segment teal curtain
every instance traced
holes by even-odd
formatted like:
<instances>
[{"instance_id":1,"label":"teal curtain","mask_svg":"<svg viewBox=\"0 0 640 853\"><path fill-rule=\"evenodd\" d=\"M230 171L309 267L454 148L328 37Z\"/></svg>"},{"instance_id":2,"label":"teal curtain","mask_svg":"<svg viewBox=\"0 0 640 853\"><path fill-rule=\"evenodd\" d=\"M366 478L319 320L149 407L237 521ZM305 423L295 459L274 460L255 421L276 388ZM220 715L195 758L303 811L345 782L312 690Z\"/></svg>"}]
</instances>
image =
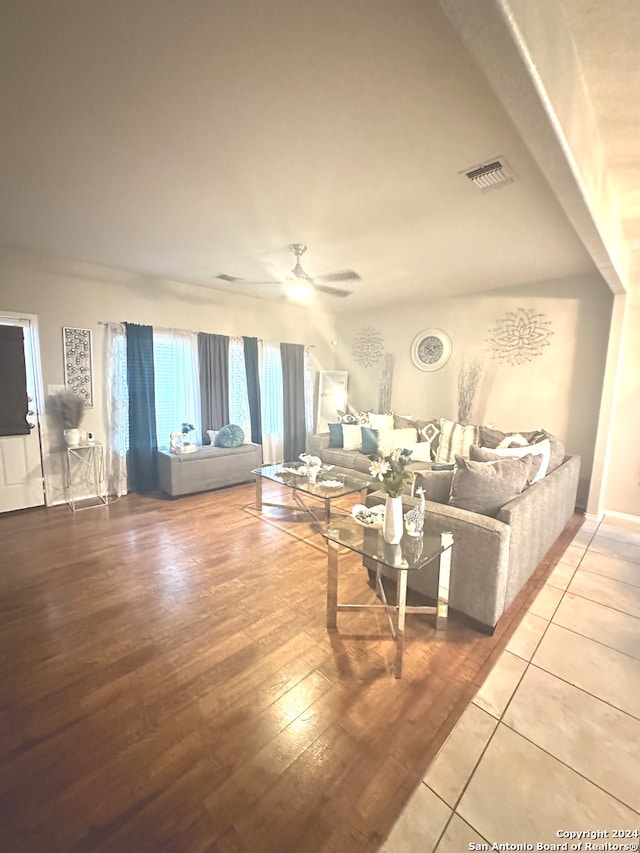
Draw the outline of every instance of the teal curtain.
<instances>
[{"instance_id":1,"label":"teal curtain","mask_svg":"<svg viewBox=\"0 0 640 853\"><path fill-rule=\"evenodd\" d=\"M261 395L260 397L259 364L258 341L256 337L243 337L245 365L251 425L251 442L262 445Z\"/></svg>"},{"instance_id":2,"label":"teal curtain","mask_svg":"<svg viewBox=\"0 0 640 853\"><path fill-rule=\"evenodd\" d=\"M155 490L158 484L156 455L157 451L155 403L155 387L153 345L153 328L149 326L125 323L127 343L127 376L129 395L129 440L128 471L129 489L138 492L147 492Z\"/></svg>"},{"instance_id":3,"label":"teal curtain","mask_svg":"<svg viewBox=\"0 0 640 853\"><path fill-rule=\"evenodd\" d=\"M305 397L304 372L304 345L280 343L282 366L283 392L283 448L285 460L297 460L300 454L305 452L306 442Z\"/></svg>"}]
</instances>

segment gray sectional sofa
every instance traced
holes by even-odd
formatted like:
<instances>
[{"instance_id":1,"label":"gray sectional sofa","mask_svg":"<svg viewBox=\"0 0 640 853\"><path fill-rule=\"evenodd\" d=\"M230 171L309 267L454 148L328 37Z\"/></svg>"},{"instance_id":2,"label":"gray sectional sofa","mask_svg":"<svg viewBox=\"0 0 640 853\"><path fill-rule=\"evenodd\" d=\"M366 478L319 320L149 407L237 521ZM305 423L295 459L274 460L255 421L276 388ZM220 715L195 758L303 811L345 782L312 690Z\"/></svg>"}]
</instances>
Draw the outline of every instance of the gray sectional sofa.
<instances>
[{"instance_id":1,"label":"gray sectional sofa","mask_svg":"<svg viewBox=\"0 0 640 853\"><path fill-rule=\"evenodd\" d=\"M413 463L408 467L417 472L416 479L424 486L427 498L426 515L430 528L438 532L453 532L455 539L452 555L450 606L472 618L482 630L492 633L500 617L518 594L574 514L581 459L576 456L565 456L562 462L499 509L494 517L449 505L449 497L453 472L433 470L429 463ZM317 434L309 437L308 450L322 458L325 463L364 473L369 472L370 458L361 452L329 447L329 435ZM431 598L436 598L436 566L419 573L410 573L409 587ZM386 496L381 492L374 492L366 498L369 505L384 502ZM417 503L417 499L407 495L402 499L407 508Z\"/></svg>"}]
</instances>

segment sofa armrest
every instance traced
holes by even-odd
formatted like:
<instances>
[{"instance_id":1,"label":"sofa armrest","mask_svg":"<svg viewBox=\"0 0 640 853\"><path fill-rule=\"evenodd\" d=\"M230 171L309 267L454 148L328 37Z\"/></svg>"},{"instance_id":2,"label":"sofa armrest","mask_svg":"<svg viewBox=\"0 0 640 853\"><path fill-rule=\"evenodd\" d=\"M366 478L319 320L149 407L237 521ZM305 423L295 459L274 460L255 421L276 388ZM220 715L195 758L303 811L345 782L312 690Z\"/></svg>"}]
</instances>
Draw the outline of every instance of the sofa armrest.
<instances>
[{"instance_id":1,"label":"sofa armrest","mask_svg":"<svg viewBox=\"0 0 640 853\"><path fill-rule=\"evenodd\" d=\"M316 433L308 433L306 439L306 452L313 455L319 455L321 451L329 448L330 433L325 433L320 434Z\"/></svg>"},{"instance_id":2,"label":"sofa armrest","mask_svg":"<svg viewBox=\"0 0 640 853\"><path fill-rule=\"evenodd\" d=\"M429 529L436 533L451 532L454 536L452 555L450 590L450 606L493 628L505 609L505 599L508 577L511 528L501 520L436 502L426 501L425 510L425 519ZM437 594L436 567L428 566L421 572L410 573L409 587L434 599ZM386 497L383 492L374 492L366 498L367 505L384 502ZM403 495L403 504L407 507L417 505L418 500Z\"/></svg>"},{"instance_id":3,"label":"sofa armrest","mask_svg":"<svg viewBox=\"0 0 640 853\"><path fill-rule=\"evenodd\" d=\"M580 456L566 457L562 464L501 508L496 517L510 526L512 530L510 553L510 573L506 602L508 607L574 514L580 469Z\"/></svg>"}]
</instances>

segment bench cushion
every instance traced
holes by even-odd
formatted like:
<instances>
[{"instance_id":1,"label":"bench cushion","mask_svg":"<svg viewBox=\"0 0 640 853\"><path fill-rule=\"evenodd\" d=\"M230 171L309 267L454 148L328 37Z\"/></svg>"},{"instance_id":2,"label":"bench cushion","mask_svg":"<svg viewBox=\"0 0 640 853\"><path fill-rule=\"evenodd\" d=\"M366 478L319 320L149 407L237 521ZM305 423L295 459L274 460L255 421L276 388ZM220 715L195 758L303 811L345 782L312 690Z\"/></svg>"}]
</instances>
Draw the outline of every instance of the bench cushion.
<instances>
[{"instance_id":1,"label":"bench cushion","mask_svg":"<svg viewBox=\"0 0 640 853\"><path fill-rule=\"evenodd\" d=\"M177 454L162 450L157 453L159 481L161 489L171 496L176 496L214 489L250 481L253 477L251 471L262 464L262 446L248 443L235 447L201 446L197 452L189 454Z\"/></svg>"}]
</instances>

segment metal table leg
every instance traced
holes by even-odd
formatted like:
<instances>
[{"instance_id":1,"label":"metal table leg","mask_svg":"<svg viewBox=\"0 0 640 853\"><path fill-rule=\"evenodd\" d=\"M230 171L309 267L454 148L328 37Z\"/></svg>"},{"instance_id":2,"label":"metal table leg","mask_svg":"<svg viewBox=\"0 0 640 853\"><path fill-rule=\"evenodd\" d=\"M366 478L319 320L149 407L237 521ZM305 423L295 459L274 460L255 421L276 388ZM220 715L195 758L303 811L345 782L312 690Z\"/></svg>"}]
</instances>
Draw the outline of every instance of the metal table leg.
<instances>
[{"instance_id":1,"label":"metal table leg","mask_svg":"<svg viewBox=\"0 0 640 853\"><path fill-rule=\"evenodd\" d=\"M396 638L396 650L394 668L394 674L396 678L402 678L402 673L405 632L406 602L407 590L407 580L408 572L405 570L399 570L397 574L397 615Z\"/></svg>"},{"instance_id":2,"label":"metal table leg","mask_svg":"<svg viewBox=\"0 0 640 853\"><path fill-rule=\"evenodd\" d=\"M329 540L328 545L327 580L327 628L332 629L337 629L338 577L338 563L339 545Z\"/></svg>"}]
</instances>

